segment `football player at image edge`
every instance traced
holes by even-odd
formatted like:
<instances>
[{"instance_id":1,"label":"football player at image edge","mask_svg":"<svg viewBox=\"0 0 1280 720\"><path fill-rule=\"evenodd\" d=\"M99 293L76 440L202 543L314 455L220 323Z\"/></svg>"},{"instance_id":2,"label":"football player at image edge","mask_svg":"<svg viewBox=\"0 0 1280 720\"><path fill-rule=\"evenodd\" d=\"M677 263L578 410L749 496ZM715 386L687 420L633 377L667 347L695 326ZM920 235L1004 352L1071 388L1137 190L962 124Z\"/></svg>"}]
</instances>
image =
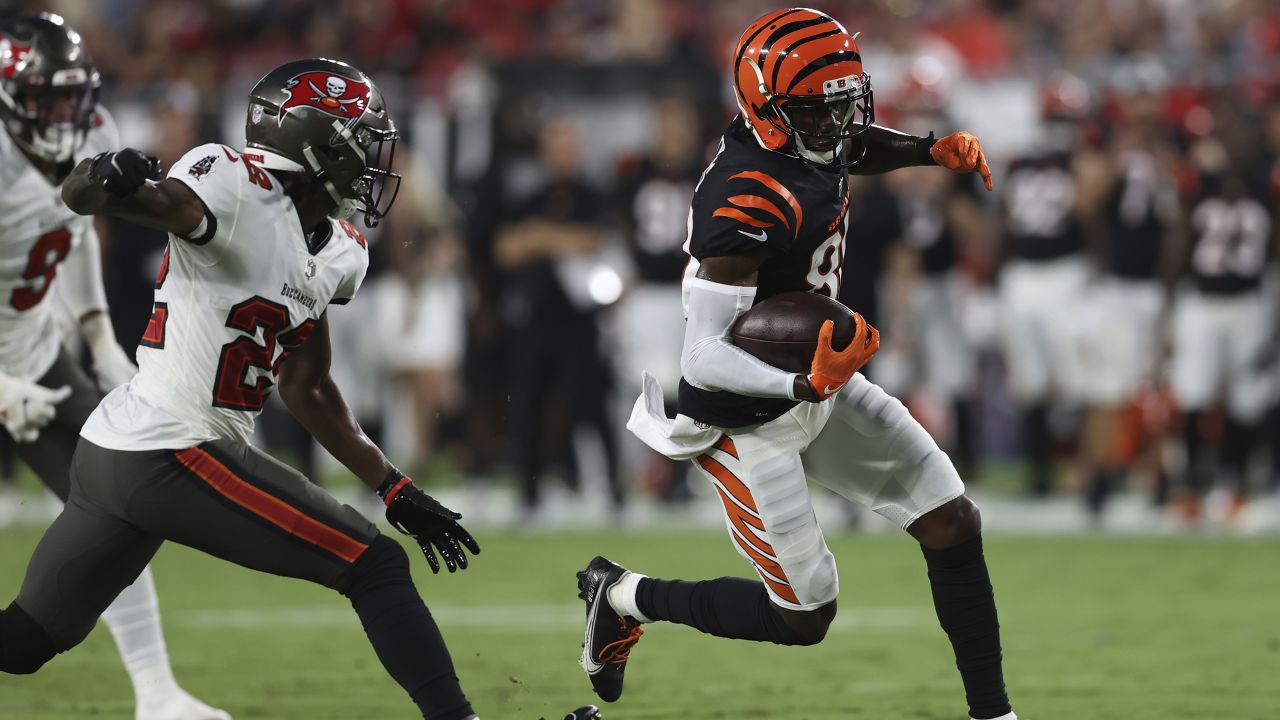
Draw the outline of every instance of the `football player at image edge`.
<instances>
[{"instance_id":1,"label":"football player at image edge","mask_svg":"<svg viewBox=\"0 0 1280 720\"><path fill-rule=\"evenodd\" d=\"M83 424L107 391L128 381L138 371L116 340L102 282L99 242L90 217L79 216L63 205L58 188L79 160L119 146L115 123L98 101L100 75L79 34L55 14L18 17L0 24L0 116L5 130L0 136L0 258L0 292L7 301L0 305L0 420L16 443L16 453L63 503L69 497L71 459ZM129 675L135 696L135 720L230 720L227 713L204 704L182 689L173 676L160 620L156 588L149 567L101 613ZM77 320L93 363L93 381L61 344L54 297L58 295Z\"/></svg>"}]
</instances>

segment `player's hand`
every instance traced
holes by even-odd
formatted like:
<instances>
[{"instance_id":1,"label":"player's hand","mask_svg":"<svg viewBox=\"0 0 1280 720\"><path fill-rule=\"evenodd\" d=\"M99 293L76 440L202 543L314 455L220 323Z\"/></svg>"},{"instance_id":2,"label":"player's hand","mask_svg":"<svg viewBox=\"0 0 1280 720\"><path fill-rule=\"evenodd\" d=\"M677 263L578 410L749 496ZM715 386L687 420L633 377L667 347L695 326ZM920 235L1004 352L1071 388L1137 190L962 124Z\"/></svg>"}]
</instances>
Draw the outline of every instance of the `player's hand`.
<instances>
[{"instance_id":1,"label":"player's hand","mask_svg":"<svg viewBox=\"0 0 1280 720\"><path fill-rule=\"evenodd\" d=\"M93 353L93 368L99 389L105 393L130 381L138 373L138 368L129 358L126 352L117 344L113 342L108 349Z\"/></svg>"},{"instance_id":2,"label":"player's hand","mask_svg":"<svg viewBox=\"0 0 1280 720\"><path fill-rule=\"evenodd\" d=\"M848 346L840 351L835 351L831 344L834 330L834 321L828 320L821 326L818 343L807 380L814 393L812 400L821 401L833 396L860 369L869 361L880 347L880 333L864 320L860 314L854 313L855 329L854 336Z\"/></svg>"},{"instance_id":3,"label":"player's hand","mask_svg":"<svg viewBox=\"0 0 1280 720\"><path fill-rule=\"evenodd\" d=\"M105 192L116 197L126 197L132 195L149 180L160 180L162 176L159 160L155 157L132 148L126 148L116 152L104 152L94 157L88 172L89 181L103 188Z\"/></svg>"},{"instance_id":4,"label":"player's hand","mask_svg":"<svg viewBox=\"0 0 1280 720\"><path fill-rule=\"evenodd\" d=\"M993 190L993 183L990 169L987 163L979 140L973 135L965 131L960 131L946 136L936 141L930 149L931 156L939 165L955 172L979 172L988 191Z\"/></svg>"},{"instance_id":5,"label":"player's hand","mask_svg":"<svg viewBox=\"0 0 1280 720\"><path fill-rule=\"evenodd\" d=\"M71 393L71 387L66 385L52 389L24 380L7 376L0 376L0 420L16 442L33 442L38 438L40 429L49 423L56 414L56 405L67 398Z\"/></svg>"},{"instance_id":6,"label":"player's hand","mask_svg":"<svg viewBox=\"0 0 1280 720\"><path fill-rule=\"evenodd\" d=\"M410 478L403 476L392 476L377 490L387 507L386 518L400 532L411 536L417 541L434 573L439 573L440 564L434 553L438 551L450 573L468 567L468 559L463 547L473 555L479 554L480 548L475 539L457 521L463 516L447 508L413 484Z\"/></svg>"}]
</instances>

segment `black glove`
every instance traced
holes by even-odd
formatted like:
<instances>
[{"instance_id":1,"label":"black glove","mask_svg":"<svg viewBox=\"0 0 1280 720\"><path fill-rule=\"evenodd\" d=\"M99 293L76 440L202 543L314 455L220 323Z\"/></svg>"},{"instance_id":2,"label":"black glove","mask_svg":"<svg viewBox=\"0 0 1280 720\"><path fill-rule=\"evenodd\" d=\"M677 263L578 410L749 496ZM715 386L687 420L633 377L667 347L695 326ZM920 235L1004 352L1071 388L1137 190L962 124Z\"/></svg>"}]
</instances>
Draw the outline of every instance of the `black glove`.
<instances>
[{"instance_id":1,"label":"black glove","mask_svg":"<svg viewBox=\"0 0 1280 720\"><path fill-rule=\"evenodd\" d=\"M376 491L387 506L386 517L393 527L417 541L434 573L439 573L440 566L433 550L438 551L450 572L468 568L468 559L462 549L463 545L473 555L479 554L480 548L475 539L456 521L463 516L450 510L412 483L411 479L398 472L393 472Z\"/></svg>"},{"instance_id":2,"label":"black glove","mask_svg":"<svg viewBox=\"0 0 1280 720\"><path fill-rule=\"evenodd\" d=\"M104 152L94 157L88 173L89 180L100 186L109 194L116 197L126 197L132 195L148 180L160 180L162 176L159 160L155 157L132 148L126 148L117 152Z\"/></svg>"}]
</instances>

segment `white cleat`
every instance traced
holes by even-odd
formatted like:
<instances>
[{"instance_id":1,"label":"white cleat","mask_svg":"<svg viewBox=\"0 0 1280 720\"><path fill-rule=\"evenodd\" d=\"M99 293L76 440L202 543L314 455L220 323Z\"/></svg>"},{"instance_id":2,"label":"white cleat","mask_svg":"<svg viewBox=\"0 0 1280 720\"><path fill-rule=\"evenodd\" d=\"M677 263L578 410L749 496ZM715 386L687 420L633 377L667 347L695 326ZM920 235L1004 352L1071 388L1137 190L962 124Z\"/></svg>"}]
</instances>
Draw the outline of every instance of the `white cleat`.
<instances>
[{"instance_id":1,"label":"white cleat","mask_svg":"<svg viewBox=\"0 0 1280 720\"><path fill-rule=\"evenodd\" d=\"M180 688L175 688L168 692L139 700L135 711L135 720L232 720L230 714L225 711L211 707L192 696Z\"/></svg>"},{"instance_id":2,"label":"white cleat","mask_svg":"<svg viewBox=\"0 0 1280 720\"><path fill-rule=\"evenodd\" d=\"M991 720L1018 720L1017 715L1011 712L993 719Z\"/></svg>"}]
</instances>

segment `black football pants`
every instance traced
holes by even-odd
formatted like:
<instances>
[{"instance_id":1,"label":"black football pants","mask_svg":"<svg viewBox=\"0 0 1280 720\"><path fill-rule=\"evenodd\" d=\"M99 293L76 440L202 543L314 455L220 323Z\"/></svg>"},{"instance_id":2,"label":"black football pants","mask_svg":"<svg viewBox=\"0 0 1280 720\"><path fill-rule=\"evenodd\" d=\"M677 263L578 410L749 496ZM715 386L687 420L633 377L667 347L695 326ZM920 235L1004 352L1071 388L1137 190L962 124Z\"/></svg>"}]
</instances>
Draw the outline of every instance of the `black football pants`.
<instances>
[{"instance_id":1,"label":"black football pants","mask_svg":"<svg viewBox=\"0 0 1280 720\"><path fill-rule=\"evenodd\" d=\"M164 541L171 540L254 570L308 580L342 591L351 567L378 535L377 528L351 507L343 505L296 471L245 443L219 440L182 450L132 451L108 450L81 439L72 460L70 497L64 509L39 542L30 563L16 603L49 634L60 652L81 642L118 593L132 583Z\"/></svg>"}]
</instances>

